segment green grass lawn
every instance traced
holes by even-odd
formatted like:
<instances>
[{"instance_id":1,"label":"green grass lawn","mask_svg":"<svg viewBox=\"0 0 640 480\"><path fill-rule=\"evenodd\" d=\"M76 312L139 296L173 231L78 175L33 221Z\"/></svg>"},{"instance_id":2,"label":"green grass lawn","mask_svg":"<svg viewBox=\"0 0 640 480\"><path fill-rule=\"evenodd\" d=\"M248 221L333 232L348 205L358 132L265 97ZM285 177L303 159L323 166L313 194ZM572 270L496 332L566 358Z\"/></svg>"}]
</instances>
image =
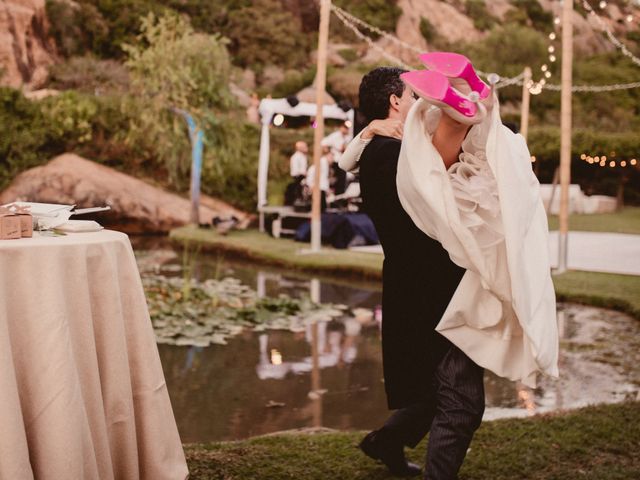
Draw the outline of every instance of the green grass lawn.
<instances>
[{"instance_id":1,"label":"green grass lawn","mask_svg":"<svg viewBox=\"0 0 640 480\"><path fill-rule=\"evenodd\" d=\"M203 251L221 252L233 257L314 273L341 275L345 274L358 279L381 279L382 261L382 255L352 252L347 250L341 250L323 246L321 253L310 254L303 251L311 245L284 238L277 239L253 229L241 231L234 231L225 236L217 234L214 230L197 228L192 226L187 226L171 231L170 239L180 245L188 244L200 246Z\"/></svg>"},{"instance_id":2,"label":"green grass lawn","mask_svg":"<svg viewBox=\"0 0 640 480\"><path fill-rule=\"evenodd\" d=\"M569 271L553 277L556 293L559 300L565 300L608 308L626 312L640 320L640 276L576 271Z\"/></svg>"},{"instance_id":3,"label":"green grass lawn","mask_svg":"<svg viewBox=\"0 0 640 480\"><path fill-rule=\"evenodd\" d=\"M537 416L524 419L508 419L483 423L475 436L460 474L460 480L567 480L571 479L600 480L628 480L640 478L640 402L628 402L623 404L595 406L560 414ZM393 478L383 465L365 457L356 447L365 432L342 432L310 434L284 434L253 438L246 441L184 445L192 480L222 479L227 480L378 480ZM416 449L408 451L408 457L421 465L424 461L426 443L422 442Z\"/></svg>"},{"instance_id":4,"label":"green grass lawn","mask_svg":"<svg viewBox=\"0 0 640 480\"><path fill-rule=\"evenodd\" d=\"M569 229L576 231L608 232L619 233L640 234L640 207L626 207L620 212L601 214L574 214L569 216ZM558 215L551 215L549 218L549 230L558 230Z\"/></svg>"}]
</instances>

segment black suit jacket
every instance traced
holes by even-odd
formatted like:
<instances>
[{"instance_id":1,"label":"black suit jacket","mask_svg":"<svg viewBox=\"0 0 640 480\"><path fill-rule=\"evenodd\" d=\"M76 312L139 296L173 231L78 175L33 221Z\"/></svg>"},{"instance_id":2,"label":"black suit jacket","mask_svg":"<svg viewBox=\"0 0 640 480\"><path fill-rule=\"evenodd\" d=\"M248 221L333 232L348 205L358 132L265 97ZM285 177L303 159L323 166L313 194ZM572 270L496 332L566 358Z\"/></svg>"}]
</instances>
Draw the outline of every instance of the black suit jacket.
<instances>
[{"instance_id":1,"label":"black suit jacket","mask_svg":"<svg viewBox=\"0 0 640 480\"><path fill-rule=\"evenodd\" d=\"M450 344L435 329L465 271L451 261L447 252L440 243L424 234L413 222L400 203L396 185L396 174L401 142L393 138L376 136L365 149L360 160L360 184L364 210L372 219L384 251L382 307L383 311L382 332L383 361L385 384L389 408L398 409L426 399L431 395L432 377L434 370Z\"/></svg>"}]
</instances>

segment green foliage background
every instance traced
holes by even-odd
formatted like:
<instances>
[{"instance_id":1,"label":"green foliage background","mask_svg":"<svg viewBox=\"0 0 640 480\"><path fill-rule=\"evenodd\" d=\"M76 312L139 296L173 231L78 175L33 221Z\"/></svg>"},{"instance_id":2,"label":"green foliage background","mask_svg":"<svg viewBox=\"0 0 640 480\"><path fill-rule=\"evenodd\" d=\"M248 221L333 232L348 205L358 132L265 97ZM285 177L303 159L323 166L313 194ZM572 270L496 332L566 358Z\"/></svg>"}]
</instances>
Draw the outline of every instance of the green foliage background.
<instances>
[{"instance_id":1,"label":"green foliage background","mask_svg":"<svg viewBox=\"0 0 640 480\"><path fill-rule=\"evenodd\" d=\"M318 12L314 2L305 0L216 0L47 0L46 6L52 33L63 59L50 70L49 87L65 91L59 96L30 102L18 90L0 88L0 189L18 173L69 150L179 192L187 191L191 153L185 121L170 109L179 107L193 113L206 135L202 189L246 209L254 209L259 128L245 122L244 109L237 104L228 86L248 68L255 73L257 93L277 97L294 94L312 82L316 72L309 55L315 47ZM488 33L484 40L470 44L448 45L427 17L421 24L421 33L433 47L466 53L480 69L513 77L529 64L534 70L534 79L540 79L540 67L546 60L553 17L535 0L511 1L514 8L502 24L489 13L483 2L457 0L455 6L472 17L477 28ZM573 95L574 147L573 181L581 183L589 193L615 194L620 172L595 167L578 160L580 154L607 154L617 149L621 156L640 157L640 89ZM559 93L546 90L531 100L530 150L539 159L536 168L542 182L550 182L558 159ZM362 63L363 45L332 16L331 41L348 44L338 51L346 66L329 68L327 90L338 100L347 100L357 106L357 92L361 76L376 65ZM577 84L606 84L638 81L637 67L617 52L593 56L576 55L573 80ZM395 0L335 0L336 4L377 27L393 33L401 11ZM287 160L297 139L311 140L311 129L273 129L270 178L277 192L287 181ZM502 88L503 119L518 124L521 86ZM631 171L625 194L628 203L640 203L638 169ZM639 55L640 33L631 31L623 41ZM558 62L547 64L553 75L549 82L559 83L561 58L557 52ZM276 65L283 74L277 82L267 81L264 71Z\"/></svg>"}]
</instances>

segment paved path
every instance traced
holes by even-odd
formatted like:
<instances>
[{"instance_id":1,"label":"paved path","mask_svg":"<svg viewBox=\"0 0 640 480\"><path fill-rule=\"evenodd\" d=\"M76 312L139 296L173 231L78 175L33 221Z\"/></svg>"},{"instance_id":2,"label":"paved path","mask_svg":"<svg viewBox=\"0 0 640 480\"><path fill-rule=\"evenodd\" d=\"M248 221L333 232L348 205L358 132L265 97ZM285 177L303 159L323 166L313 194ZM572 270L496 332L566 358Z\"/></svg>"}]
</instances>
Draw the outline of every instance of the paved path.
<instances>
[{"instance_id":1,"label":"paved path","mask_svg":"<svg viewBox=\"0 0 640 480\"><path fill-rule=\"evenodd\" d=\"M568 247L568 268L575 270L640 275L640 235L592 232L576 232L569 232ZM549 249L552 267L557 267L558 251L558 231L551 231L549 237ZM357 247L352 250L382 254L382 247L377 246Z\"/></svg>"},{"instance_id":2,"label":"paved path","mask_svg":"<svg viewBox=\"0 0 640 480\"><path fill-rule=\"evenodd\" d=\"M578 270L640 275L640 235L592 232L569 232L568 245L568 268ZM558 256L558 231L551 231L549 238L549 249L552 266L556 267Z\"/></svg>"}]
</instances>

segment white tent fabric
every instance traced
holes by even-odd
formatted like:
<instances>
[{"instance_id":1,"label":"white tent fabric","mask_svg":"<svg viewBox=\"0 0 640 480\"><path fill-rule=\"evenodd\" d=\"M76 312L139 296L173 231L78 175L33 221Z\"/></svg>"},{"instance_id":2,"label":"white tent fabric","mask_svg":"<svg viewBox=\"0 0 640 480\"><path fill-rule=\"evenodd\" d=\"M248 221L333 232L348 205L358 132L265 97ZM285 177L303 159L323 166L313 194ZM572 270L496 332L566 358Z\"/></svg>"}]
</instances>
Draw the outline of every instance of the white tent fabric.
<instances>
[{"instance_id":1,"label":"white tent fabric","mask_svg":"<svg viewBox=\"0 0 640 480\"><path fill-rule=\"evenodd\" d=\"M287 116L315 116L317 112L316 104L303 102L298 103L295 107L291 106L286 99L264 99L260 102L259 109L262 125L258 173L258 209L267 204L267 188L268 172L270 152L270 141L269 128L274 115L279 114ZM354 115L354 111L350 110L346 112L336 105L325 105L323 109L324 118L328 118L342 120L350 120L353 126Z\"/></svg>"}]
</instances>

